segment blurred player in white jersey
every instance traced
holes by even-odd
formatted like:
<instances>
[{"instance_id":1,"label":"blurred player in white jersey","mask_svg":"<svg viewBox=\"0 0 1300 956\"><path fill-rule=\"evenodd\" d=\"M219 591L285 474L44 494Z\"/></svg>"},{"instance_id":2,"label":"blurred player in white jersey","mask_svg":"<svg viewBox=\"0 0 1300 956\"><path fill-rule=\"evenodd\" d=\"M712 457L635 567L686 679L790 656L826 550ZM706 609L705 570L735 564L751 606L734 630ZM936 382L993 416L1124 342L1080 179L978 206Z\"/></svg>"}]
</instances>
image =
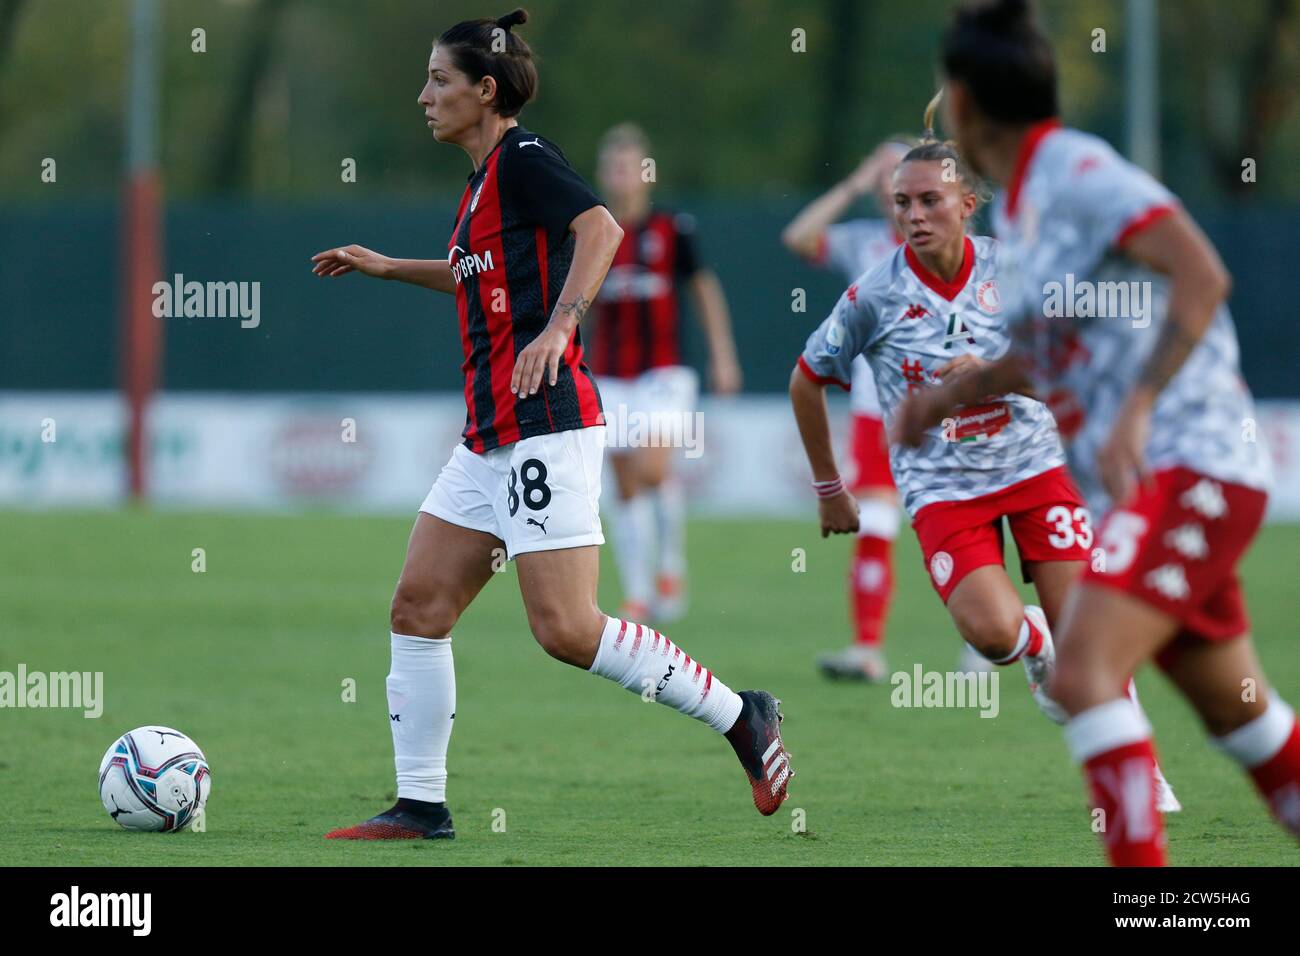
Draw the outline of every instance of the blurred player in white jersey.
<instances>
[{"instance_id":1,"label":"blurred player in white jersey","mask_svg":"<svg viewBox=\"0 0 1300 956\"><path fill-rule=\"evenodd\" d=\"M1054 721L1065 717L1045 693L1053 662L1051 623L1088 556L1092 534L1086 509L1065 467L1064 453L1047 406L1023 394L1000 394L969 402L940 427L930 429L919 449L892 449L891 468L919 539L931 581L965 641L995 665L1023 662L1036 703ZM891 177L894 220L905 241L888 259L858 278L809 340L790 381L791 400L813 473L823 534L856 532L860 525L858 505L837 474L828 431L824 386L831 383L846 387L854 359L861 354L868 361L887 420L907 395L932 383L964 376L1004 353L1009 344L1000 314L994 240L967 236L967 223L978 207L977 183L950 145L929 140L906 153ZM1025 579L1033 582L1043 607L1024 606L1003 564L1003 518L1016 542Z\"/></svg>"},{"instance_id":2,"label":"blurred player in white jersey","mask_svg":"<svg viewBox=\"0 0 1300 956\"><path fill-rule=\"evenodd\" d=\"M818 657L818 666L826 675L881 682L889 676L883 648L885 622L893 588L892 547L898 528L898 498L890 468L881 410L869 364L860 356L853 361L850 394L851 417L847 487L859 502L859 528L848 580L855 631L854 643L846 649ZM818 267L836 270L849 283L893 255L903 240L891 218L863 218L839 221L855 202L870 192L882 213L892 209L891 185L894 168L915 142L899 135L881 142L848 177L804 208L784 230L781 239L786 248Z\"/></svg>"},{"instance_id":3,"label":"blurred player in white jersey","mask_svg":"<svg viewBox=\"0 0 1300 956\"><path fill-rule=\"evenodd\" d=\"M731 395L740 390L742 379L725 296L716 274L698 258L693 217L652 205L651 183L642 173L651 146L640 128L627 122L608 130L600 144L598 166L601 189L625 234L591 313L593 346L589 359L601 387L606 415L614 426L666 416L681 418L695 413L699 388L698 374L683 359L682 301L686 292L705 333L710 355L710 386L716 395ZM664 622L678 619L685 612L685 499L672 465L681 452L661 443L642 447L609 449L619 500L615 552L624 598L620 616Z\"/></svg>"},{"instance_id":4,"label":"blurred player in white jersey","mask_svg":"<svg viewBox=\"0 0 1300 956\"><path fill-rule=\"evenodd\" d=\"M1212 245L1168 190L1096 137L1059 125L1054 55L1024 0L1001 0L959 9L943 40L949 125L976 170L1007 187L994 219L1003 247L1004 306L1014 327L1014 347L1006 357L966 378L913 396L894 419L898 437L913 445L926 441L927 427L973 396L1033 384L1075 411L1072 463L1085 487L1102 487L1114 505L1099 527L1100 552L1070 596L1058 629L1060 655L1051 693L1070 714L1065 736L1106 822L1102 841L1114 865L1163 865L1166 857L1164 826L1155 804L1151 727L1124 694L1124 680L1138 665L1153 659L1197 710L1217 747L1246 770L1281 825L1300 837L1300 732L1293 712L1267 683L1253 648L1237 567L1263 519L1270 476L1267 454L1243 426L1254 418L1253 401L1240 376L1236 333L1225 303L1231 280Z\"/></svg>"}]
</instances>

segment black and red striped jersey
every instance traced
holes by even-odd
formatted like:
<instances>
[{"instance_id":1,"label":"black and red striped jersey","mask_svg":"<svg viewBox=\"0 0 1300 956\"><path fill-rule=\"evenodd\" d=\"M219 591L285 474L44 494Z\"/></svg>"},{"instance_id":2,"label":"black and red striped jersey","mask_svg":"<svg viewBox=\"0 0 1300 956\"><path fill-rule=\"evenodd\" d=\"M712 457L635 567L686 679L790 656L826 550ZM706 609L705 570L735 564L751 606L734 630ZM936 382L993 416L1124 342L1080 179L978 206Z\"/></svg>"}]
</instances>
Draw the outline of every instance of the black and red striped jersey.
<instances>
[{"instance_id":1,"label":"black and red striped jersey","mask_svg":"<svg viewBox=\"0 0 1300 956\"><path fill-rule=\"evenodd\" d=\"M604 424L602 406L594 378L584 362L581 336L577 329L561 361L556 386L543 383L535 396L512 396L509 385L517 354L544 329L558 300L572 261L576 239L568 228L574 217L602 203L588 185L570 166L559 148L543 137L516 125L510 129L469 178L448 244L463 350L467 415L463 438L468 448L479 453L532 436Z\"/></svg>"},{"instance_id":2,"label":"black and red striped jersey","mask_svg":"<svg viewBox=\"0 0 1300 956\"><path fill-rule=\"evenodd\" d=\"M632 378L652 368L682 364L680 284L700 269L694 241L694 221L690 216L654 209L640 223L623 223L624 237L594 306L596 320L593 366L597 374Z\"/></svg>"}]
</instances>

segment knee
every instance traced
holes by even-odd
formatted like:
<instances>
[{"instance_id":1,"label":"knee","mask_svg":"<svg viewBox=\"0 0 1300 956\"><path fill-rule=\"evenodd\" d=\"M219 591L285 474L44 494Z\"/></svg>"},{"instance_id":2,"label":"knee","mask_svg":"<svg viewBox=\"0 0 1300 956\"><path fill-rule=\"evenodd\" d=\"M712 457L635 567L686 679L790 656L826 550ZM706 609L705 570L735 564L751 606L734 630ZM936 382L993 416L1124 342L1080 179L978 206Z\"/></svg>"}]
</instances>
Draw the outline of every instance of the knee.
<instances>
[{"instance_id":1,"label":"knee","mask_svg":"<svg viewBox=\"0 0 1300 956\"><path fill-rule=\"evenodd\" d=\"M590 609L590 613L548 605L540 608L529 608L528 613L530 628L539 645L552 657L565 663L588 669L594 660L604 622L594 607Z\"/></svg>"},{"instance_id":2,"label":"knee","mask_svg":"<svg viewBox=\"0 0 1300 956\"><path fill-rule=\"evenodd\" d=\"M421 594L399 582L393 597L390 612L390 628L395 633L416 637L439 638L444 637L450 633L459 616L459 610L454 603L441 594Z\"/></svg>"},{"instance_id":3,"label":"knee","mask_svg":"<svg viewBox=\"0 0 1300 956\"><path fill-rule=\"evenodd\" d=\"M1023 609L1009 606L980 608L977 612L966 615L956 622L963 638L985 657L991 660L1003 659L1014 652L1023 619Z\"/></svg>"}]
</instances>

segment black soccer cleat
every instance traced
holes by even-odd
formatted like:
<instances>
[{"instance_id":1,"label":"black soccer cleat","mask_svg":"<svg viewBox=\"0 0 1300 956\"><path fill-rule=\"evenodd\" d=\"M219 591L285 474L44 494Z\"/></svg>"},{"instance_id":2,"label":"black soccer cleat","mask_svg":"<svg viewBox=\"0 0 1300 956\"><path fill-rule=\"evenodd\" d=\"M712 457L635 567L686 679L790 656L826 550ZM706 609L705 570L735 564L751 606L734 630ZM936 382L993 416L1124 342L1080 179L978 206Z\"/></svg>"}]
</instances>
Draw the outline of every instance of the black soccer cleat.
<instances>
[{"instance_id":1,"label":"black soccer cleat","mask_svg":"<svg viewBox=\"0 0 1300 956\"><path fill-rule=\"evenodd\" d=\"M790 763L789 755L785 752L779 729L783 716L779 709L780 701L767 692L750 690L738 692L742 702L742 710L735 724L725 735L735 751L750 781L753 799L757 810L765 816L774 814L788 796L787 782L795 775Z\"/></svg>"},{"instance_id":2,"label":"black soccer cleat","mask_svg":"<svg viewBox=\"0 0 1300 956\"><path fill-rule=\"evenodd\" d=\"M396 805L389 810L355 826L333 830L325 835L326 839L382 840L414 839L454 839L455 835L450 811L440 806L426 814L409 812Z\"/></svg>"}]
</instances>

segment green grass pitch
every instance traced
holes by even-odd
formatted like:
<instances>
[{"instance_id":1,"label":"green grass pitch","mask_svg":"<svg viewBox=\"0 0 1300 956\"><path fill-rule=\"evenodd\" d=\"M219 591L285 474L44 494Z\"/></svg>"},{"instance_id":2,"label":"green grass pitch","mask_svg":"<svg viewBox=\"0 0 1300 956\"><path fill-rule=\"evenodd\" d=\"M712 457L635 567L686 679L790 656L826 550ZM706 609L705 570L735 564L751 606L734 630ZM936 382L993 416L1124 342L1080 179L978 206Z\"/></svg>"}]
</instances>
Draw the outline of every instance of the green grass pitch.
<instances>
[{"instance_id":1,"label":"green grass pitch","mask_svg":"<svg viewBox=\"0 0 1300 956\"><path fill-rule=\"evenodd\" d=\"M849 539L821 540L812 522L695 521L690 530L692 612L670 635L736 689L766 687L784 700L786 741L798 773L783 811L765 820L753 810L745 778L726 744L704 726L546 657L528 633L511 568L491 583L454 631L459 710L448 762L456 841L387 844L326 842L321 834L388 807L394 788L384 686L388 663L387 609L411 521L326 515L278 517L126 511L73 513L0 513L0 671L103 671L106 704L100 720L67 710L0 709L0 862L11 865L279 865L722 864L767 865L1100 864L1079 778L1059 734L1032 706L1020 668L1003 672L1000 716L983 720L975 710L895 709L888 688L827 684L811 668L815 652L845 642L848 609L843 586ZM1187 809L1168 821L1172 863L1195 865L1296 864L1295 845L1273 824L1245 778L1208 746L1193 715L1156 673L1138 677L1165 768ZM205 748L215 780L204 833L134 835L115 827L98 803L95 772L105 748L125 729L155 723L177 726ZM1250 554L1243 572L1265 669L1286 696L1300 705L1300 660L1294 650L1294 579L1300 527L1267 528ZM951 669L960 645L925 577L912 534L901 534L888 644L892 669ZM608 563L600 591L606 607L616 605L616 586ZM791 570L795 548L807 549L807 571ZM194 548L205 549L207 571L190 570ZM357 701L343 702L343 682L356 680ZM802 811L807 832L794 832L793 810Z\"/></svg>"}]
</instances>

